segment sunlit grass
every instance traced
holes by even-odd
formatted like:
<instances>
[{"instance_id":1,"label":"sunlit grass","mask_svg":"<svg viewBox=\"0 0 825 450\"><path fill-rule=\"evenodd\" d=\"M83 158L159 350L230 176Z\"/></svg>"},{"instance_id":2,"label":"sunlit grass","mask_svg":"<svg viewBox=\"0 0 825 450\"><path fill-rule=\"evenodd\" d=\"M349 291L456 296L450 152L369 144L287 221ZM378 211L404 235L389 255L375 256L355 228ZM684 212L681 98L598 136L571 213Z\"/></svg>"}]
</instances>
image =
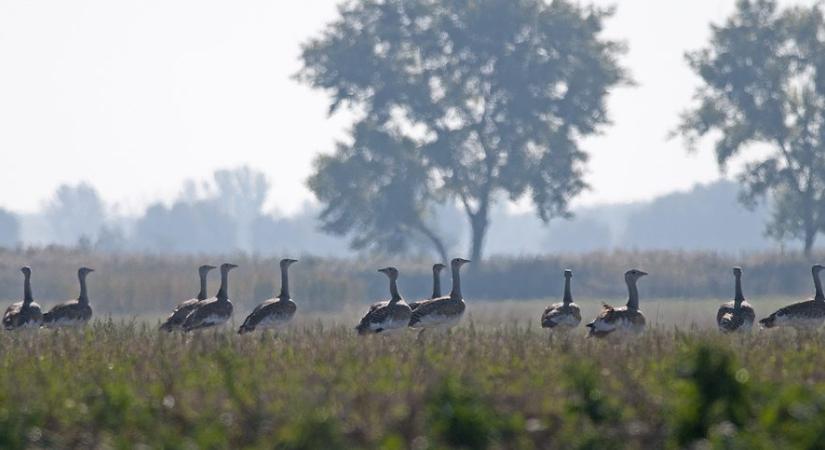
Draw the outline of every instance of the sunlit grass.
<instances>
[{"instance_id":1,"label":"sunlit grass","mask_svg":"<svg viewBox=\"0 0 825 450\"><path fill-rule=\"evenodd\" d=\"M583 338L583 329L568 336L550 336L538 327L539 302L473 305L461 326L448 335L381 337L357 337L352 329L355 310L334 318L305 313L287 332L239 336L228 328L189 335L158 333L152 321L98 321L85 330L0 333L0 447L105 448L117 447L266 448L336 448L429 448L463 444L473 447L528 448L590 447L639 448L677 447L702 439L720 446L732 439L747 448L800 446L821 435L825 418L825 333L800 334L789 330L760 331L741 336L721 336L705 324L675 326L683 306L662 301L659 321L632 343L618 344ZM695 317L713 316L715 302L700 301ZM588 315L598 307L597 302L585 302Z\"/></svg>"}]
</instances>

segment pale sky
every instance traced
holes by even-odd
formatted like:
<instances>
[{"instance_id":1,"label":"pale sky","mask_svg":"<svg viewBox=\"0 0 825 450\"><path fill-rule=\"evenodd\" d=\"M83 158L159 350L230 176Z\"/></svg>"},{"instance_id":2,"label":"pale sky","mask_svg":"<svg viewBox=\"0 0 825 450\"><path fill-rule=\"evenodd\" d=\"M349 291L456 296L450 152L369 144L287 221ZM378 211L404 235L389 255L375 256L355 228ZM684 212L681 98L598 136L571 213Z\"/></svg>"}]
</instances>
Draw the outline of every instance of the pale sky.
<instances>
[{"instance_id":1,"label":"pale sky","mask_svg":"<svg viewBox=\"0 0 825 450\"><path fill-rule=\"evenodd\" d=\"M23 212L36 211L60 184L88 181L122 212L139 213L154 199L171 200L180 192L184 179L207 179L214 169L247 165L269 174L274 188L267 208L292 213L313 197L304 184L315 154L332 150L335 140L344 137L348 117L327 118L327 97L291 80L298 67L299 44L320 31L336 15L335 1L323 0L261 1L148 0L134 1L88 0L0 0L0 180L0 207ZM614 91L609 102L613 125L584 145L591 155L587 178L593 189L576 200L579 205L648 199L720 177L711 152L706 149L694 155L685 154L680 141L666 139L699 82L684 63L683 52L706 45L711 21L719 23L733 10L734 0L662 1L658 0L596 1L600 5L617 4L617 15L608 22L607 36L625 39L630 49L623 61L639 85Z\"/></svg>"}]
</instances>

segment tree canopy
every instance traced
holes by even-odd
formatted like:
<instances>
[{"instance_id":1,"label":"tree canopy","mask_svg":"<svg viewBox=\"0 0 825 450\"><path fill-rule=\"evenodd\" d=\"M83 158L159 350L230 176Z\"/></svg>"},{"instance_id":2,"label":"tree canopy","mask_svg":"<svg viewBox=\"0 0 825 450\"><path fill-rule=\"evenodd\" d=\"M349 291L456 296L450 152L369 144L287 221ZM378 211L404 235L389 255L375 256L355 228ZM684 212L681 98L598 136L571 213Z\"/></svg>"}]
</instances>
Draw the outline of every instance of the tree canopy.
<instances>
[{"instance_id":1,"label":"tree canopy","mask_svg":"<svg viewBox=\"0 0 825 450\"><path fill-rule=\"evenodd\" d=\"M817 234L825 230L825 25L821 6L791 8L780 11L773 0L739 0L735 14L722 26L714 26L708 47L689 54L688 61L703 83L696 93L696 106L683 114L679 132L686 137L691 150L696 148L702 137L715 137L714 149L721 168L733 158L746 152L750 157L739 177L742 184L741 198L748 205L754 205L759 200L771 195L774 209L767 233L779 239L794 238L802 240L806 254L810 254Z\"/></svg>"},{"instance_id":2,"label":"tree canopy","mask_svg":"<svg viewBox=\"0 0 825 450\"><path fill-rule=\"evenodd\" d=\"M435 203L457 202L466 214L472 234L472 259L480 259L492 205L498 198L530 199L542 221L568 214L568 202L586 187L582 177L587 155L578 145L581 137L595 133L608 121L605 102L609 90L628 79L616 60L623 51L622 44L600 37L604 20L612 11L574 5L566 1L516 0L362 0L342 5L339 18L319 36L304 44L299 79L330 94L330 115L345 106L357 115L350 141L338 143L335 153L320 157L308 184L325 207L320 216L325 230L352 236L354 247L402 248L415 236L428 240L443 255L445 247L432 218Z\"/></svg>"}]
</instances>

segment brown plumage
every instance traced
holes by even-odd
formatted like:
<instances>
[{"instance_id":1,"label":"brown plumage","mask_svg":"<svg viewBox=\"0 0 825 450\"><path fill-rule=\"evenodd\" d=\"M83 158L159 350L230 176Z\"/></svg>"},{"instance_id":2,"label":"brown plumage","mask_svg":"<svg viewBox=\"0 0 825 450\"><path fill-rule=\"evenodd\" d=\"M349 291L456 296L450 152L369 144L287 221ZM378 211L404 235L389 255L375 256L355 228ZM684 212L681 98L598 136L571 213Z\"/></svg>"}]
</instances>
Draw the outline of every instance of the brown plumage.
<instances>
[{"instance_id":1,"label":"brown plumage","mask_svg":"<svg viewBox=\"0 0 825 450\"><path fill-rule=\"evenodd\" d=\"M647 324L643 314L639 309L639 299L637 286L636 284L638 279L648 274L647 273L633 268L625 273L625 280L627 285L629 296L628 301L626 306L617 308L604 304L601 312L596 319L586 325L589 329L588 336L600 338L616 335L637 334L642 332Z\"/></svg>"},{"instance_id":2,"label":"brown plumage","mask_svg":"<svg viewBox=\"0 0 825 450\"><path fill-rule=\"evenodd\" d=\"M40 306L33 300L31 285L31 270L28 266L20 269L24 276L24 291L23 300L12 304L7 309L3 317L3 325L6 330L12 330L32 328L36 328L40 326L42 322L42 314Z\"/></svg>"},{"instance_id":3,"label":"brown plumage","mask_svg":"<svg viewBox=\"0 0 825 450\"><path fill-rule=\"evenodd\" d=\"M755 313L753 308L745 299L742 288L742 269L739 267L734 267L733 272L735 279L735 293L734 300L721 305L717 313L716 319L719 329L724 332L747 331L751 329L755 319Z\"/></svg>"},{"instance_id":4,"label":"brown plumage","mask_svg":"<svg viewBox=\"0 0 825 450\"><path fill-rule=\"evenodd\" d=\"M442 297L441 290L440 273L446 266L440 263L435 263L432 268L433 282L433 291L431 296L429 299L416 301L409 304L410 307L413 311L426 301Z\"/></svg>"},{"instance_id":5,"label":"brown plumage","mask_svg":"<svg viewBox=\"0 0 825 450\"><path fill-rule=\"evenodd\" d=\"M384 333L402 330L406 328L411 316L411 309L400 294L397 287L398 270L393 267L387 267L378 271L384 273L389 279L389 285L391 297L389 301L374 303L359 323L355 330L361 335Z\"/></svg>"},{"instance_id":6,"label":"brown plumage","mask_svg":"<svg viewBox=\"0 0 825 450\"><path fill-rule=\"evenodd\" d=\"M460 267L471 261L460 258L455 258L451 261L452 281L452 287L450 295L429 300L422 302L412 313L409 326L415 328L448 328L457 324L460 320L465 310L465 303L461 292L460 275Z\"/></svg>"},{"instance_id":7,"label":"brown plumage","mask_svg":"<svg viewBox=\"0 0 825 450\"><path fill-rule=\"evenodd\" d=\"M89 301L86 283L86 276L95 270L85 267L81 267L78 271L78 278L80 286L80 293L77 299L68 301L55 306L48 312L43 315L43 326L49 328L72 327L85 325L92 318L92 310Z\"/></svg>"},{"instance_id":8,"label":"brown plumage","mask_svg":"<svg viewBox=\"0 0 825 450\"><path fill-rule=\"evenodd\" d=\"M285 326L293 317L297 309L296 305L291 299L289 291L288 272L289 266L298 261L294 259L282 259L280 262L281 284L281 291L277 297L267 300L256 307L245 320L239 329L237 333L242 334L253 331L258 328L279 328Z\"/></svg>"},{"instance_id":9,"label":"brown plumage","mask_svg":"<svg viewBox=\"0 0 825 450\"><path fill-rule=\"evenodd\" d=\"M182 329L182 325L188 315L197 307L198 303L208 298L207 293L207 275L210 270L215 269L215 266L207 265L201 265L198 270L200 281L200 289L196 297L180 303L168 317L164 323L160 326L160 330L170 332L177 330Z\"/></svg>"},{"instance_id":10,"label":"brown plumage","mask_svg":"<svg viewBox=\"0 0 825 450\"><path fill-rule=\"evenodd\" d=\"M798 302L781 308L767 317L759 321L765 328L771 328L781 326L789 326L799 328L815 328L821 326L825 319L825 299L820 278L820 274L823 269L822 265L817 264L812 267L812 273L815 289L814 299Z\"/></svg>"},{"instance_id":11,"label":"brown plumage","mask_svg":"<svg viewBox=\"0 0 825 450\"><path fill-rule=\"evenodd\" d=\"M541 319L541 324L543 328L562 330L567 330L577 327L581 321L581 315L579 306L573 302L571 287L572 271L568 269L564 271L565 283L564 288L563 301L552 305L546 308L543 313Z\"/></svg>"},{"instance_id":12,"label":"brown plumage","mask_svg":"<svg viewBox=\"0 0 825 450\"><path fill-rule=\"evenodd\" d=\"M228 296L228 275L229 271L238 266L229 263L225 263L220 266L221 276L221 284L216 297L204 300L198 303L193 311L187 316L182 325L183 330L187 332L190 331L214 326L223 324L231 318L233 311L233 306Z\"/></svg>"}]
</instances>

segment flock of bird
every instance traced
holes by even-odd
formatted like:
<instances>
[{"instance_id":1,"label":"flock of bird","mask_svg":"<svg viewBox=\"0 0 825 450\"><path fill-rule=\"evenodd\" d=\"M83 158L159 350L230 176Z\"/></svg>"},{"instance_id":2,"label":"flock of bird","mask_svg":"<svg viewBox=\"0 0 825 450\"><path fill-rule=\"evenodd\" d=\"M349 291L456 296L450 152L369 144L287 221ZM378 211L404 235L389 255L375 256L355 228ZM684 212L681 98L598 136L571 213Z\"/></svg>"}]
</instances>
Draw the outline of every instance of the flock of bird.
<instances>
[{"instance_id":1,"label":"flock of bird","mask_svg":"<svg viewBox=\"0 0 825 450\"><path fill-rule=\"evenodd\" d=\"M433 266L433 289L431 298L409 303L400 294L397 282L400 273L394 266L378 270L388 276L390 298L372 304L355 329L360 335L397 333L409 328L421 330L448 329L459 323L466 309L461 289L460 268L470 260L456 258L451 261L452 288L448 296L441 293L440 273L446 266L440 263ZM83 266L78 271L80 293L78 298L57 305L44 314L33 298L31 284L31 269L23 266L24 286L23 299L9 306L3 317L3 325L8 330L39 328L77 327L86 324L92 317L85 277L94 270ZM229 298L229 273L237 265L225 263L220 266L221 284L215 297L207 297L207 275L215 266L204 265L199 268L200 290L196 297L179 303L159 328L164 331L190 331L222 325L232 318L233 305ZM589 337L630 336L641 333L646 328L646 318L640 309L637 281L648 273L632 268L624 276L628 291L626 306L616 307L605 304L595 319L586 325ZM260 304L247 316L237 332L242 334L261 329L277 329L286 326L293 318L297 308L290 295L288 268L298 260L283 258L280 262L281 288L279 295ZM820 277L824 266L817 264L811 267L815 291L813 299L793 303L781 308L758 322L765 328L784 326L811 328L820 326L825 320L825 298ZM752 328L756 317L754 309L745 299L742 287L742 269L736 266L733 270L735 285L734 299L720 306L715 319L722 332L748 331ZM541 317L541 327L565 332L576 328L581 322L581 310L573 300L571 288L572 270L565 270L563 300L545 309Z\"/></svg>"}]
</instances>

